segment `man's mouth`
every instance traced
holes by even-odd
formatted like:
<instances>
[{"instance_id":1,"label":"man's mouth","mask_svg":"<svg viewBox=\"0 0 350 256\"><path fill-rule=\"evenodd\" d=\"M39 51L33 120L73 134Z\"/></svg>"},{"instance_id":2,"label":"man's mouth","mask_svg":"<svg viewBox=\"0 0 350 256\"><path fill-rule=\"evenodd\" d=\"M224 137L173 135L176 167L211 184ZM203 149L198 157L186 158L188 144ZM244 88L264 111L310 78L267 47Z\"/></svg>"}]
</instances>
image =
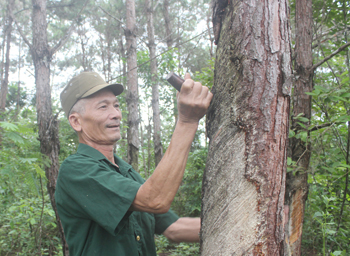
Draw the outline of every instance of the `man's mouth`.
<instances>
[{"instance_id":1,"label":"man's mouth","mask_svg":"<svg viewBox=\"0 0 350 256\"><path fill-rule=\"evenodd\" d=\"M109 124L105 126L108 128L119 128L120 126L120 124Z\"/></svg>"}]
</instances>

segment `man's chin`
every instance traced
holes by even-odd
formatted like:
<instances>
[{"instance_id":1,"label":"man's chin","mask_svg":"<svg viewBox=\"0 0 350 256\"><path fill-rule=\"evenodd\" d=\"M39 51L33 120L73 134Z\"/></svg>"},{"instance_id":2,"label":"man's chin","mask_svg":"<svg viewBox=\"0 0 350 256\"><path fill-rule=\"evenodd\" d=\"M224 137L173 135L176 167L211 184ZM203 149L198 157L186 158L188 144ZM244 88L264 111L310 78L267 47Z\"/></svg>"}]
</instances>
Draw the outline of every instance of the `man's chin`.
<instances>
[{"instance_id":1,"label":"man's chin","mask_svg":"<svg viewBox=\"0 0 350 256\"><path fill-rule=\"evenodd\" d=\"M116 143L118 143L116 142L120 140L120 136L118 136L113 138L112 137L111 142L113 142L115 144Z\"/></svg>"}]
</instances>

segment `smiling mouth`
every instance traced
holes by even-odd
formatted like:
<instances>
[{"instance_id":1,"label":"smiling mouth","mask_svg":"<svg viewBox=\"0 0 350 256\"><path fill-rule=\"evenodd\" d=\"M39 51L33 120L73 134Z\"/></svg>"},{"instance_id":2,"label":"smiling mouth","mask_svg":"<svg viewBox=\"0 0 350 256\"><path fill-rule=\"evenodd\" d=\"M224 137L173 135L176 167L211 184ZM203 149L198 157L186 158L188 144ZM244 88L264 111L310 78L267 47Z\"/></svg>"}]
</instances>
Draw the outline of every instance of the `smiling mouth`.
<instances>
[{"instance_id":1,"label":"smiling mouth","mask_svg":"<svg viewBox=\"0 0 350 256\"><path fill-rule=\"evenodd\" d=\"M120 124L109 124L111 125L106 125L107 128L120 128Z\"/></svg>"}]
</instances>

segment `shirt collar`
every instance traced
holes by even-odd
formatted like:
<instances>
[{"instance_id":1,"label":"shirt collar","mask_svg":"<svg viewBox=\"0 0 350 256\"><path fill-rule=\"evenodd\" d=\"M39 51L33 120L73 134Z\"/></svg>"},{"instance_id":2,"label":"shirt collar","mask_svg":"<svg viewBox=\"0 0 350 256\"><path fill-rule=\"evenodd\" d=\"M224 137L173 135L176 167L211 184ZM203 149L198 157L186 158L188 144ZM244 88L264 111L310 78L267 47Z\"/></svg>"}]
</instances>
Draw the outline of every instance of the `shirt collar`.
<instances>
[{"instance_id":1,"label":"shirt collar","mask_svg":"<svg viewBox=\"0 0 350 256\"><path fill-rule=\"evenodd\" d=\"M105 160L109 162L109 160L100 152L96 149L92 147L82 143L80 143L78 147L77 153L88 156L95 159L96 160L100 161L101 160ZM129 170L132 169L132 166L130 165L115 154L114 153L115 162L119 167L119 171L120 169L121 173L125 173Z\"/></svg>"},{"instance_id":2,"label":"shirt collar","mask_svg":"<svg viewBox=\"0 0 350 256\"><path fill-rule=\"evenodd\" d=\"M85 144L81 143L80 143L78 147L77 153L88 156L97 160L107 159L103 154L94 148Z\"/></svg>"}]
</instances>

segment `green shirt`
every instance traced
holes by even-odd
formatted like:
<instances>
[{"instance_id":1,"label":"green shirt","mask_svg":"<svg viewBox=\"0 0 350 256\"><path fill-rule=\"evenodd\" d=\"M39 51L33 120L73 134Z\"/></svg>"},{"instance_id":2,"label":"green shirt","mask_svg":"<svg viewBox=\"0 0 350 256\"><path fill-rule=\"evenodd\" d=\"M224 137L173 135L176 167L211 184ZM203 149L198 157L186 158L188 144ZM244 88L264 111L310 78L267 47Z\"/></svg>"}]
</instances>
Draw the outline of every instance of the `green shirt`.
<instances>
[{"instance_id":1,"label":"green shirt","mask_svg":"<svg viewBox=\"0 0 350 256\"><path fill-rule=\"evenodd\" d=\"M68 157L61 165L57 181L55 196L58 213L61 220L71 256L81 255L86 256L134 256L138 255L149 256L156 255L154 239L154 234L161 234L173 223L179 218L173 211L163 214L153 214L144 212L128 211L136 195L139 188L144 181L140 175L127 163L115 155L115 160L119 168L114 165L101 153L88 145L80 144L77 153Z\"/></svg>"}]
</instances>

